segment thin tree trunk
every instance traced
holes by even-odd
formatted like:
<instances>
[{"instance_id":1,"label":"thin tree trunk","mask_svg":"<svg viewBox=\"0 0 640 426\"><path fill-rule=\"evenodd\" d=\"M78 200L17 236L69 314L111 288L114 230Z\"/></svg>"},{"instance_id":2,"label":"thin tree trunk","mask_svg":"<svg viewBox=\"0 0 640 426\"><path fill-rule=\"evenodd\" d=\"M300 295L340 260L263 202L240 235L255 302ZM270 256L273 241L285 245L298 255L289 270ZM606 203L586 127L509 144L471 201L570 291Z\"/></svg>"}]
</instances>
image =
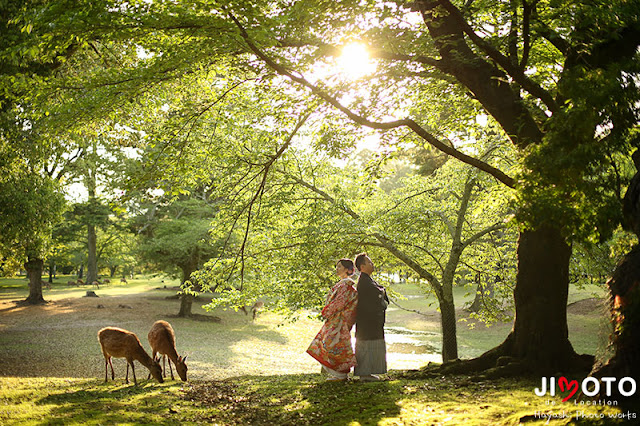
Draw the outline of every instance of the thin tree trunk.
<instances>
[{"instance_id":1,"label":"thin tree trunk","mask_svg":"<svg viewBox=\"0 0 640 426\"><path fill-rule=\"evenodd\" d=\"M178 314L179 317L188 317L192 315L192 310L193 296L189 294L184 293L181 295L181 299L180 310Z\"/></svg>"},{"instance_id":2,"label":"thin tree trunk","mask_svg":"<svg viewBox=\"0 0 640 426\"><path fill-rule=\"evenodd\" d=\"M91 284L95 281L97 281L97 235L95 225L90 224L87 226L88 256L88 261L87 276L86 283Z\"/></svg>"},{"instance_id":3,"label":"thin tree trunk","mask_svg":"<svg viewBox=\"0 0 640 426\"><path fill-rule=\"evenodd\" d=\"M51 260L49 263L48 273L49 272L48 282L51 284L53 283L53 277L55 276L56 270L56 266L55 261Z\"/></svg>"},{"instance_id":4,"label":"thin tree trunk","mask_svg":"<svg viewBox=\"0 0 640 426\"><path fill-rule=\"evenodd\" d=\"M29 281L29 295L25 302L32 304L42 304L47 302L43 299L42 283L42 275L44 264L44 260L37 258L29 258L27 262L24 265Z\"/></svg>"},{"instance_id":5,"label":"thin tree trunk","mask_svg":"<svg viewBox=\"0 0 640 426\"><path fill-rule=\"evenodd\" d=\"M86 213L87 235L87 248L88 252L86 284L91 285L93 282L98 280L97 265L97 241L96 222L98 218L99 207L99 203L96 197L97 179L98 170L97 161L97 148L95 140L92 147L92 153L87 162L87 168L84 170L85 174L84 179L88 194L88 199Z\"/></svg>"},{"instance_id":6,"label":"thin tree trunk","mask_svg":"<svg viewBox=\"0 0 640 426\"><path fill-rule=\"evenodd\" d=\"M78 279L82 279L84 275L84 264L81 264L78 271Z\"/></svg>"},{"instance_id":7,"label":"thin tree trunk","mask_svg":"<svg viewBox=\"0 0 640 426\"><path fill-rule=\"evenodd\" d=\"M178 314L179 317L187 317L192 315L192 311L193 295L183 292L180 299L181 301L180 310ZM183 265L181 267L183 275L181 285L183 286L186 281L190 278L191 274L195 271L195 267L191 265Z\"/></svg>"},{"instance_id":8,"label":"thin tree trunk","mask_svg":"<svg viewBox=\"0 0 640 426\"><path fill-rule=\"evenodd\" d=\"M477 280L476 278L477 285L474 300L466 309L469 312L477 313L481 310L483 305L485 305L485 299L489 299L493 297L495 283L502 281L500 277L496 275L495 281L490 280L490 279L485 282L482 279L481 274L477 274Z\"/></svg>"},{"instance_id":9,"label":"thin tree trunk","mask_svg":"<svg viewBox=\"0 0 640 426\"><path fill-rule=\"evenodd\" d=\"M117 266L112 266L108 269L110 269L110 278L114 278L115 275L117 270Z\"/></svg>"},{"instance_id":10,"label":"thin tree trunk","mask_svg":"<svg viewBox=\"0 0 640 426\"><path fill-rule=\"evenodd\" d=\"M441 313L441 326L443 338L443 343L442 352L443 362L452 361L458 359L457 340L457 324L455 306L453 292L453 283L455 274L462 252L462 246L458 243L459 239L459 234L455 234L454 240L444 272L443 272L441 292L437 292L440 296L438 301ZM464 212L462 211L461 216L464 217ZM464 209L466 211L466 204Z\"/></svg>"},{"instance_id":11,"label":"thin tree trunk","mask_svg":"<svg viewBox=\"0 0 640 426\"><path fill-rule=\"evenodd\" d=\"M457 331L455 307L454 305L453 298L449 301L444 300L439 302L439 306L441 311L441 323L443 339L443 343L442 352L443 362L452 361L458 359L457 342Z\"/></svg>"}]
</instances>

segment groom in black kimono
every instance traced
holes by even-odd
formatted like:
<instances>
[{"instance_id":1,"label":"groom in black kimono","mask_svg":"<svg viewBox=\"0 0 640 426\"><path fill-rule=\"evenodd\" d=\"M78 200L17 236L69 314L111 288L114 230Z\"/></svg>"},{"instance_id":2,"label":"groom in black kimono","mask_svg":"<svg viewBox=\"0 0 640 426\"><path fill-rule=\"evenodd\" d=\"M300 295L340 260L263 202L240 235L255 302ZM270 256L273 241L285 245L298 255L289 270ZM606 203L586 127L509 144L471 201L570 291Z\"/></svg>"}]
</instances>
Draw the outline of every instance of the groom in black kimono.
<instances>
[{"instance_id":1,"label":"groom in black kimono","mask_svg":"<svg viewBox=\"0 0 640 426\"><path fill-rule=\"evenodd\" d=\"M356 267L361 273L357 283L358 299L356 322L356 342L355 353L357 365L354 369L354 375L360 376L360 381L376 381L381 379L375 374L383 374L387 372L386 353L386 346L384 338L384 328L386 309L389 302L385 289L372 279L371 275L376 268L366 253L357 254L354 262Z\"/></svg>"}]
</instances>

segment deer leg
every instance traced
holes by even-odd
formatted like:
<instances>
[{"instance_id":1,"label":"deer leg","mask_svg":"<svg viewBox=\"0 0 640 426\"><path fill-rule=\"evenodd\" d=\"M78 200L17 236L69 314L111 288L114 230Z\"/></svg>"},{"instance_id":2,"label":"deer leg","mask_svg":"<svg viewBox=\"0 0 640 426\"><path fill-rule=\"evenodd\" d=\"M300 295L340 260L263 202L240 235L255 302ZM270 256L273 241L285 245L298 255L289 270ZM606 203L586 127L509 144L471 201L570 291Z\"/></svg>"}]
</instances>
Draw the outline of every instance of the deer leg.
<instances>
[{"instance_id":1,"label":"deer leg","mask_svg":"<svg viewBox=\"0 0 640 426\"><path fill-rule=\"evenodd\" d=\"M128 385L129 381L128 379L129 369L129 362L127 359L127 363L126 376L125 381Z\"/></svg>"},{"instance_id":2,"label":"deer leg","mask_svg":"<svg viewBox=\"0 0 640 426\"><path fill-rule=\"evenodd\" d=\"M154 359L155 361L156 351L153 351L152 354L152 359ZM149 380L151 376L151 373L149 369L148 377L147 380Z\"/></svg>"},{"instance_id":3,"label":"deer leg","mask_svg":"<svg viewBox=\"0 0 640 426\"><path fill-rule=\"evenodd\" d=\"M108 374L107 376L108 368L108 360L105 356L105 383L108 382Z\"/></svg>"},{"instance_id":4,"label":"deer leg","mask_svg":"<svg viewBox=\"0 0 640 426\"><path fill-rule=\"evenodd\" d=\"M133 376L134 384L137 385L136 377L135 372L134 363L132 360L131 365L131 367Z\"/></svg>"},{"instance_id":5,"label":"deer leg","mask_svg":"<svg viewBox=\"0 0 640 426\"><path fill-rule=\"evenodd\" d=\"M115 380L115 376L111 357L109 357L108 360L108 362L111 368L112 376L112 380ZM106 373L105 371L105 375L106 377ZM106 365L105 368L106 370Z\"/></svg>"},{"instance_id":6,"label":"deer leg","mask_svg":"<svg viewBox=\"0 0 640 426\"><path fill-rule=\"evenodd\" d=\"M163 363L163 369L162 367L163 373L163 377L166 377L166 356L164 353L162 357ZM170 363L169 361L169 365L170 367Z\"/></svg>"},{"instance_id":7,"label":"deer leg","mask_svg":"<svg viewBox=\"0 0 640 426\"><path fill-rule=\"evenodd\" d=\"M168 361L170 371L171 379L174 380L174 377L173 372L171 366L172 363L170 358Z\"/></svg>"}]
</instances>

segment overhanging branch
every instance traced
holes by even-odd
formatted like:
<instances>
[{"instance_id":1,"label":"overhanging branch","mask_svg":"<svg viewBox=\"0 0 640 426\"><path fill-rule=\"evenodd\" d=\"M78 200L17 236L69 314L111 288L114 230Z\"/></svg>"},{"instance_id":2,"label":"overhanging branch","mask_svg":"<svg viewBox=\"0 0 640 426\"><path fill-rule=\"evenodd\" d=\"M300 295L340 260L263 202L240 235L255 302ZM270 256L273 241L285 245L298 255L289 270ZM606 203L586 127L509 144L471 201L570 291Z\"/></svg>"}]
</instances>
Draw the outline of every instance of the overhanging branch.
<instances>
[{"instance_id":1,"label":"overhanging branch","mask_svg":"<svg viewBox=\"0 0 640 426\"><path fill-rule=\"evenodd\" d=\"M499 181L511 188L515 188L515 180L500 170L478 159L465 154L444 143L426 130L413 120L408 118L386 122L374 122L355 113L340 103L337 99L315 85L311 83L298 73L294 73L275 61L254 44L245 29L235 16L230 14L231 18L237 25L243 38L252 52L278 73L307 88L315 95L328 103L346 115L355 122L364 126L379 130L388 130L403 127L407 127L435 148L459 160L493 176Z\"/></svg>"},{"instance_id":2,"label":"overhanging branch","mask_svg":"<svg viewBox=\"0 0 640 426\"><path fill-rule=\"evenodd\" d=\"M441 0L442 6L453 16L470 39L477 46L509 74L521 87L534 96L542 100L549 110L554 113L559 111L559 107L555 101L552 95L524 74L523 70L518 65L513 63L499 51L477 34L462 15L459 9L448 0Z\"/></svg>"},{"instance_id":3,"label":"overhanging branch","mask_svg":"<svg viewBox=\"0 0 640 426\"><path fill-rule=\"evenodd\" d=\"M370 235L378 241L387 250L397 258L403 262L417 273L422 278L427 280L437 294L440 301L443 294L442 285L436 277L424 268L412 258L401 250L390 240L378 232L371 232ZM329 202L337 206L356 221L363 222L359 215L345 204L341 203L326 192L312 184L301 179L282 172L285 176L304 187L316 193Z\"/></svg>"}]
</instances>

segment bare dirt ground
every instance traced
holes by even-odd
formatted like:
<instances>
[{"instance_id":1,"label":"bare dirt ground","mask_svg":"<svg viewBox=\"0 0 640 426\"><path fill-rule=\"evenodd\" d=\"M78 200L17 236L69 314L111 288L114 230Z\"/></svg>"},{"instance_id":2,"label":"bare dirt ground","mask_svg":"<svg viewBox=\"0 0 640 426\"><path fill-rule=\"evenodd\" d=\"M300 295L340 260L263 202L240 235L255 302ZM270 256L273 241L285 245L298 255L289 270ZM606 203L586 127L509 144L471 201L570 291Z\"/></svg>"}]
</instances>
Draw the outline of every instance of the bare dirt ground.
<instances>
[{"instance_id":1,"label":"bare dirt ground","mask_svg":"<svg viewBox=\"0 0 640 426\"><path fill-rule=\"evenodd\" d=\"M99 369L101 354L96 332L104 326L116 326L135 331L143 343L146 335L137 324L146 323L151 324L160 317L151 302L136 296L115 296L97 298L83 297L55 300L44 305L28 306L18 304L13 301L2 301L0 305L0 375L34 376L49 375L54 372L54 376L94 376Z\"/></svg>"},{"instance_id":2,"label":"bare dirt ground","mask_svg":"<svg viewBox=\"0 0 640 426\"><path fill-rule=\"evenodd\" d=\"M304 351L319 327L318 322L304 318L296 323L279 326L281 318L273 314L261 313L255 321L242 313L229 310L212 313L204 311L201 306L205 301L193 303L193 311L199 318L178 318L179 300L165 298L173 294L171 290L153 291L133 294L102 295L98 298L81 297L84 291L77 293L77 297L59 297L44 295L51 302L37 306L25 306L8 299L0 300L0 376L41 377L104 377L104 360L96 333L105 326L121 327L137 334L144 348L150 353L147 334L153 322L161 319L169 321L176 332L178 354L188 356L189 377L201 379L217 379L246 374L275 374L316 372L316 364ZM116 379L123 379L126 365L124 359L115 359ZM142 374L146 378L147 370L136 363ZM202 321L203 316L212 321Z\"/></svg>"},{"instance_id":3,"label":"bare dirt ground","mask_svg":"<svg viewBox=\"0 0 640 426\"><path fill-rule=\"evenodd\" d=\"M166 298L176 293L172 290L153 288L140 289L136 294L115 289L99 291L101 298L83 297L85 290L79 290L71 295L44 291L48 304L28 307L15 302L23 299L11 299L6 295L0 301L0 376L42 377L104 377L104 361L97 338L97 332L104 326L116 326L132 331L137 334L143 346L148 350L147 333L154 321L161 319L169 321L176 331L179 355L189 355L189 376L204 379L217 379L246 374L308 373L317 371L317 365L304 351L321 325L320 321L303 318L294 323L282 322L282 318L274 314L262 313L255 322L240 312L217 310L213 313L207 312L200 307L206 301L194 302L193 312L209 319L220 316L221 322L176 318L180 301ZM476 356L502 341L512 327L510 322L498 323L488 328L470 317L468 312L458 308L460 352L463 357ZM389 306L387 324L424 333L417 337L429 352L439 352L440 314L434 309L427 310L424 316ZM400 335L397 342L388 341L390 356L390 369L415 368L414 363L420 363L425 354L405 338L416 338L416 335ZM568 305L568 312L585 319L595 315L602 316L606 310L602 299L589 298ZM114 362L117 378L124 376L125 362L121 359Z\"/></svg>"}]
</instances>

